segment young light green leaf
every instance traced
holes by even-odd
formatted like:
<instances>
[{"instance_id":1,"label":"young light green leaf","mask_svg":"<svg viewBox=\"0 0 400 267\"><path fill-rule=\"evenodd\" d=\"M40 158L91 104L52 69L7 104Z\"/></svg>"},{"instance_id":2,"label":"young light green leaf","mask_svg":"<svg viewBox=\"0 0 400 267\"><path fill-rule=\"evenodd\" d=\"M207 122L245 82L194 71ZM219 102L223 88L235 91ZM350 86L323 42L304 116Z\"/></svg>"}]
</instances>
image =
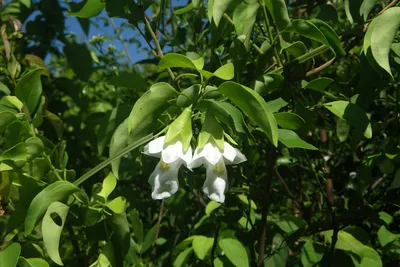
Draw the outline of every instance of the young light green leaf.
<instances>
[{"instance_id":1,"label":"young light green leaf","mask_svg":"<svg viewBox=\"0 0 400 267\"><path fill-rule=\"evenodd\" d=\"M39 138L35 137L29 137L25 142L26 147L27 159L28 161L32 160L43 153L44 149L44 145L42 141Z\"/></svg>"},{"instance_id":2,"label":"young light green leaf","mask_svg":"<svg viewBox=\"0 0 400 267\"><path fill-rule=\"evenodd\" d=\"M21 252L21 245L18 243L12 243L6 247L3 251L0 251L0 266L9 267L13 267L17 266L19 256Z\"/></svg>"},{"instance_id":3,"label":"young light green leaf","mask_svg":"<svg viewBox=\"0 0 400 267\"><path fill-rule=\"evenodd\" d=\"M294 131L290 130L282 129L278 129L279 142L280 142L284 145L289 148L300 148L312 150L317 150L319 149L301 139Z\"/></svg>"},{"instance_id":4,"label":"young light green leaf","mask_svg":"<svg viewBox=\"0 0 400 267\"><path fill-rule=\"evenodd\" d=\"M381 15L374 19L375 22L374 27L368 29L368 32L372 31L370 36L371 40L371 48L372 54L377 64L381 67L394 79L390 68L389 59L389 52L395 36L398 29L400 25L400 7L394 7L387 10Z\"/></svg>"},{"instance_id":5,"label":"young light green leaf","mask_svg":"<svg viewBox=\"0 0 400 267\"><path fill-rule=\"evenodd\" d=\"M212 10L212 17L216 26L218 26L224 13L226 12L228 8L231 3L236 2L233 0L215 0L217 1L213 1ZM210 9L210 4L209 7Z\"/></svg>"},{"instance_id":6,"label":"young light green leaf","mask_svg":"<svg viewBox=\"0 0 400 267\"><path fill-rule=\"evenodd\" d=\"M111 172L110 172L107 177L103 180L102 187L101 191L96 195L98 195L102 197L107 201L108 196L112 193L113 190L115 189L117 182L115 175Z\"/></svg>"},{"instance_id":7,"label":"young light green leaf","mask_svg":"<svg viewBox=\"0 0 400 267\"><path fill-rule=\"evenodd\" d=\"M222 204L215 201L210 201L207 205L205 209L205 213L208 215L210 215L214 210L218 209L221 205Z\"/></svg>"},{"instance_id":8,"label":"young light green leaf","mask_svg":"<svg viewBox=\"0 0 400 267\"><path fill-rule=\"evenodd\" d=\"M25 218L25 236L29 235L33 230L37 223L42 217L45 213L47 209L53 202L60 201L64 199L70 195L76 192L80 191L80 189L71 183L66 181L57 181L57 182L50 184L37 195L35 197L32 201L29 207L27 214Z\"/></svg>"},{"instance_id":9,"label":"young light green leaf","mask_svg":"<svg viewBox=\"0 0 400 267\"><path fill-rule=\"evenodd\" d=\"M15 96L5 96L0 99L0 110L3 111L8 111L14 113L16 113L22 110L23 106L23 103Z\"/></svg>"},{"instance_id":10,"label":"young light green leaf","mask_svg":"<svg viewBox=\"0 0 400 267\"><path fill-rule=\"evenodd\" d=\"M235 8L232 18L234 26L238 36L244 35L245 39L244 43L246 47L249 47L251 36L252 31L257 17L257 12L260 5L257 1L245 1L238 4Z\"/></svg>"},{"instance_id":11,"label":"young light green leaf","mask_svg":"<svg viewBox=\"0 0 400 267\"><path fill-rule=\"evenodd\" d=\"M68 12L67 15L69 16L73 16L83 18L91 18L96 16L100 14L104 8L105 4L105 1L101 0L86 0L85 4L84 2L78 4L83 4L83 5L79 11L73 12Z\"/></svg>"},{"instance_id":12,"label":"young light green leaf","mask_svg":"<svg viewBox=\"0 0 400 267\"><path fill-rule=\"evenodd\" d=\"M186 263L193 252L193 248L187 248L187 249L180 253L176 258L173 263L173 267L182 267Z\"/></svg>"},{"instance_id":13,"label":"young light green leaf","mask_svg":"<svg viewBox=\"0 0 400 267\"><path fill-rule=\"evenodd\" d=\"M183 68L187 68L191 69L200 70L203 68L204 64L204 60L196 59L198 60L192 60L186 56L182 55L183 54L172 53L168 53L161 59L158 66L162 69L178 67Z\"/></svg>"},{"instance_id":14,"label":"young light green leaf","mask_svg":"<svg viewBox=\"0 0 400 267\"><path fill-rule=\"evenodd\" d=\"M49 256L53 261L59 265L63 265L62 261L59 254L59 245L61 233L66 220L66 218L69 208L70 207L60 202L53 202L47 209L43 219L42 225L42 229L43 241L47 252Z\"/></svg>"},{"instance_id":15,"label":"young light green leaf","mask_svg":"<svg viewBox=\"0 0 400 267\"><path fill-rule=\"evenodd\" d=\"M193 11L194 6L193 8L193 3L189 3L188 5L182 8L181 8L174 10L173 14L174 13L176 15L181 15L186 14L186 13L191 11L192 9Z\"/></svg>"},{"instance_id":16,"label":"young light green leaf","mask_svg":"<svg viewBox=\"0 0 400 267\"><path fill-rule=\"evenodd\" d=\"M252 120L261 127L261 128L267 135L275 146L277 146L278 138L278 131L277 124L275 118L269 108L267 104L263 98L253 90L249 88L234 82L225 82L219 86L218 90L222 93L232 101Z\"/></svg>"},{"instance_id":17,"label":"young light green leaf","mask_svg":"<svg viewBox=\"0 0 400 267\"><path fill-rule=\"evenodd\" d=\"M175 89L169 84L164 82L160 82L155 84L151 86L149 90L140 97L135 104L132 110L128 119L128 127L129 133L136 129L140 124L150 116L159 108L165 104L167 100L169 100L178 95Z\"/></svg>"},{"instance_id":18,"label":"young light green leaf","mask_svg":"<svg viewBox=\"0 0 400 267\"><path fill-rule=\"evenodd\" d=\"M378 234L378 238L381 245L383 247L393 242L397 239L400 238L400 234L395 234L389 231L385 225L384 225L380 227L377 234Z\"/></svg>"},{"instance_id":19,"label":"young light green leaf","mask_svg":"<svg viewBox=\"0 0 400 267\"><path fill-rule=\"evenodd\" d=\"M360 15L362 15L364 19L364 21L366 21L368 20L368 16L370 12L376 4L377 0L364 0L361 5L360 8Z\"/></svg>"},{"instance_id":20,"label":"young light green leaf","mask_svg":"<svg viewBox=\"0 0 400 267\"><path fill-rule=\"evenodd\" d=\"M313 243L312 241L307 241L303 246L301 249L301 261L304 267L310 267L314 266L319 262L322 260L324 253L324 249L323 247Z\"/></svg>"},{"instance_id":21,"label":"young light green leaf","mask_svg":"<svg viewBox=\"0 0 400 267\"><path fill-rule=\"evenodd\" d=\"M115 213L119 214L120 213L124 212L125 208L126 200L126 198L122 196L121 196L109 201L106 205L107 207Z\"/></svg>"},{"instance_id":22,"label":"young light green leaf","mask_svg":"<svg viewBox=\"0 0 400 267\"><path fill-rule=\"evenodd\" d=\"M279 111L282 108L288 105L288 102L287 102L281 98L277 98L277 99L267 102L268 109L273 113L275 113Z\"/></svg>"},{"instance_id":23,"label":"young light green leaf","mask_svg":"<svg viewBox=\"0 0 400 267\"><path fill-rule=\"evenodd\" d=\"M193 85L183 90L182 92L178 97L176 101L177 106L184 108L189 106L194 102L200 91L201 87L201 85L199 84L193 84Z\"/></svg>"},{"instance_id":24,"label":"young light green leaf","mask_svg":"<svg viewBox=\"0 0 400 267\"><path fill-rule=\"evenodd\" d=\"M304 119L298 115L294 113L286 112L282 112L278 113L275 113L274 115L278 125L286 129L296 130L302 127L305 123Z\"/></svg>"},{"instance_id":25,"label":"young light green leaf","mask_svg":"<svg viewBox=\"0 0 400 267\"><path fill-rule=\"evenodd\" d=\"M49 267L49 264L44 260L40 258L26 258L20 257L18 263L20 267Z\"/></svg>"},{"instance_id":26,"label":"young light green leaf","mask_svg":"<svg viewBox=\"0 0 400 267\"><path fill-rule=\"evenodd\" d=\"M249 266L249 262L247 253L245 248L238 240L231 238L227 238L225 239L220 239L218 243L221 248L224 252L227 257L234 266L241 267L247 267Z\"/></svg>"},{"instance_id":27,"label":"young light green leaf","mask_svg":"<svg viewBox=\"0 0 400 267\"><path fill-rule=\"evenodd\" d=\"M192 246L196 255L200 260L204 260L204 259L212 247L214 242L214 238L212 238L204 236L196 236L193 240Z\"/></svg>"},{"instance_id":28,"label":"young light green leaf","mask_svg":"<svg viewBox=\"0 0 400 267\"><path fill-rule=\"evenodd\" d=\"M191 119L192 113L192 109L193 108L189 107L184 109L184 110L170 125L164 142L167 143L171 142L177 139L181 140L184 151L186 151L190 145L190 143L192 136L192 117Z\"/></svg>"},{"instance_id":29,"label":"young light green leaf","mask_svg":"<svg viewBox=\"0 0 400 267\"><path fill-rule=\"evenodd\" d=\"M30 113L33 113L36 109L40 100L42 92L41 74L42 75L46 69L40 68L30 71L21 78L18 82L15 89L15 93L19 100L21 100L27 107Z\"/></svg>"},{"instance_id":30,"label":"young light green leaf","mask_svg":"<svg viewBox=\"0 0 400 267\"><path fill-rule=\"evenodd\" d=\"M208 142L215 142L220 149L223 150L224 148L224 139L223 130L221 126L216 119L211 111L207 111L209 112L206 112L206 117L202 126L202 129L199 135L198 140L198 146L199 148L203 148Z\"/></svg>"},{"instance_id":31,"label":"young light green leaf","mask_svg":"<svg viewBox=\"0 0 400 267\"><path fill-rule=\"evenodd\" d=\"M229 80L233 78L234 76L234 65L231 63L227 63L219 68L214 72L214 76L215 76L221 79L225 80Z\"/></svg>"}]
</instances>

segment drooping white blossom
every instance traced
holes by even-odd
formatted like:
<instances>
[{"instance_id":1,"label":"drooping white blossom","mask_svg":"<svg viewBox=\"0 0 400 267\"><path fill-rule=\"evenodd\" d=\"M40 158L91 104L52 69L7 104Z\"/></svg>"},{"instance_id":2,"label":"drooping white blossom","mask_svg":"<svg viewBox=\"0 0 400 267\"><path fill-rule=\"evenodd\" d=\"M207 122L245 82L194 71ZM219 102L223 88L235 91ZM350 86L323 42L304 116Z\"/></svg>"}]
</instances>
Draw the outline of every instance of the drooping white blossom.
<instances>
[{"instance_id":1,"label":"drooping white blossom","mask_svg":"<svg viewBox=\"0 0 400 267\"><path fill-rule=\"evenodd\" d=\"M188 166L192 159L192 150L190 145L186 151L183 150L182 142L179 140L175 142L166 144L165 142L165 136L161 136L149 142L144 149L144 154L159 158L160 160L152 174L150 176L148 181L152 187L152 199L163 199L171 196L176 193L179 187L178 172L182 164Z\"/></svg>"},{"instance_id":2,"label":"drooping white blossom","mask_svg":"<svg viewBox=\"0 0 400 267\"><path fill-rule=\"evenodd\" d=\"M224 149L222 150L213 142L207 142L203 148L196 148L191 163L189 164L189 168L194 168L205 165L207 171L205 183L203 185L203 192L212 200L222 203L225 201L225 193L228 188L228 177L225 165L240 164L248 159L237 149L233 147L228 143L224 141Z\"/></svg>"}]
</instances>

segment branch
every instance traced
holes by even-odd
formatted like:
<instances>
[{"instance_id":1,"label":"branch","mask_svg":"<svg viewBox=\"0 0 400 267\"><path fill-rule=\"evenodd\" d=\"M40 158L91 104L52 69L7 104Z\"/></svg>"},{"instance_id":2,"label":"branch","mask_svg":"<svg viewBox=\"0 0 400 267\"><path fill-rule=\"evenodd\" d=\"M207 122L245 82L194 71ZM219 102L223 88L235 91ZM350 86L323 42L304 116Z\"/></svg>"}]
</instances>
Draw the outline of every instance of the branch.
<instances>
[{"instance_id":1,"label":"branch","mask_svg":"<svg viewBox=\"0 0 400 267\"><path fill-rule=\"evenodd\" d=\"M306 77L312 76L313 75L319 72L320 72L331 65L334 62L335 58L332 58L332 59L328 61L322 65L309 71L306 73Z\"/></svg>"},{"instance_id":2,"label":"branch","mask_svg":"<svg viewBox=\"0 0 400 267\"><path fill-rule=\"evenodd\" d=\"M154 256L153 267L155 266L156 258L156 245L158 238L160 227L161 220L163 212L164 203L164 199L162 199L160 207L159 215L157 223L156 234L155 233L154 246L153 254Z\"/></svg>"},{"instance_id":3,"label":"branch","mask_svg":"<svg viewBox=\"0 0 400 267\"><path fill-rule=\"evenodd\" d=\"M294 202L297 207L297 208L301 208L301 206L295 197L292 193L287 184L284 180L280 174L277 167L276 169L275 167L275 171L280 181L283 185L287 193Z\"/></svg>"}]
</instances>

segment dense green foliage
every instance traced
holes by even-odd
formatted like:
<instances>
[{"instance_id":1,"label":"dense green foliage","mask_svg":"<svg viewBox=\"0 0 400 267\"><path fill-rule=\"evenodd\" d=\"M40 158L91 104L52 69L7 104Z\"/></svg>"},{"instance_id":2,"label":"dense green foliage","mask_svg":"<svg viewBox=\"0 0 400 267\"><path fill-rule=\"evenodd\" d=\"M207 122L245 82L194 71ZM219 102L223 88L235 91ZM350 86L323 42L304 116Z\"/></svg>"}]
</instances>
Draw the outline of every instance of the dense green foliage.
<instances>
[{"instance_id":1,"label":"dense green foliage","mask_svg":"<svg viewBox=\"0 0 400 267\"><path fill-rule=\"evenodd\" d=\"M398 266L400 262L400 91L400 1L360 0L212 0L208 1L88 0L78 3L50 0L14 0L0 2L1 33L0 52L0 238L0 267L91 266L265 266L269 267L298 266ZM205 167L187 170L195 165L184 161L165 162L164 153L160 162L146 155L149 141L165 135L164 147L179 141L180 151L206 151L212 143L217 151L228 151L230 144L238 149L230 160L227 153L218 163L203 162ZM91 28L114 27L114 33L94 36L87 42L66 30L67 16L76 18L87 36ZM157 180L151 172L174 173L168 185L175 185L179 179L179 190L168 198L156 194ZM218 190L208 177L227 175L229 181L225 195L212 195L209 191ZM134 45L146 60L134 62L129 54ZM121 42L123 49L119 50L109 42Z\"/></svg>"}]
</instances>

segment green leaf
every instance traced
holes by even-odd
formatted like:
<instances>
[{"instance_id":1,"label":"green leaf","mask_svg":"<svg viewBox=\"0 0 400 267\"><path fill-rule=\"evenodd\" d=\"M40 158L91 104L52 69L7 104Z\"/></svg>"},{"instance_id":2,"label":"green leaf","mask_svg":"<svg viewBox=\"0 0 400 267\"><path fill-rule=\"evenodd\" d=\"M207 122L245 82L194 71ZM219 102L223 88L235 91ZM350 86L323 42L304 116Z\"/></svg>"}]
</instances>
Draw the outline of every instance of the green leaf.
<instances>
[{"instance_id":1,"label":"green leaf","mask_svg":"<svg viewBox=\"0 0 400 267\"><path fill-rule=\"evenodd\" d=\"M324 249L321 245L315 244L311 241L307 241L303 246L301 249L301 263L302 263L304 267L310 267L314 266L322 260L324 253Z\"/></svg>"},{"instance_id":2,"label":"green leaf","mask_svg":"<svg viewBox=\"0 0 400 267\"><path fill-rule=\"evenodd\" d=\"M139 216L139 212L135 209L130 212L131 223L136 240L136 241L140 246L143 242L143 223Z\"/></svg>"},{"instance_id":3,"label":"green leaf","mask_svg":"<svg viewBox=\"0 0 400 267\"><path fill-rule=\"evenodd\" d=\"M193 252L193 248L187 248L187 249L180 253L176 258L173 263L173 267L179 267L184 266L184 265L189 259L189 258Z\"/></svg>"},{"instance_id":4,"label":"green leaf","mask_svg":"<svg viewBox=\"0 0 400 267\"><path fill-rule=\"evenodd\" d=\"M49 256L53 261L59 265L63 265L62 261L59 254L59 244L61 235L66 219L67 214L70 207L60 202L53 202L47 209L43 219L42 226L42 232L44 245Z\"/></svg>"},{"instance_id":5,"label":"green leaf","mask_svg":"<svg viewBox=\"0 0 400 267\"><path fill-rule=\"evenodd\" d=\"M21 143L23 142L17 144L5 151L0 155L0 161L11 160L13 161L26 160L27 158L26 152L27 154L25 143Z\"/></svg>"},{"instance_id":6,"label":"green leaf","mask_svg":"<svg viewBox=\"0 0 400 267\"><path fill-rule=\"evenodd\" d=\"M93 71L93 60L90 52L86 45L87 44L79 44L74 43L64 46L64 53L67 59L69 65L73 70L76 76L83 81L87 81L90 77Z\"/></svg>"},{"instance_id":7,"label":"green leaf","mask_svg":"<svg viewBox=\"0 0 400 267\"><path fill-rule=\"evenodd\" d=\"M287 8L285 0L265 0L265 4L268 9L269 13L271 14L273 19L276 24L279 31L283 31L290 23L290 20L288 12L288 8Z\"/></svg>"},{"instance_id":8,"label":"green leaf","mask_svg":"<svg viewBox=\"0 0 400 267\"><path fill-rule=\"evenodd\" d=\"M382 211L383 212L379 212L379 219L383 221L383 223L384 221L386 225L390 225L393 221L393 216L387 213Z\"/></svg>"},{"instance_id":9,"label":"green leaf","mask_svg":"<svg viewBox=\"0 0 400 267\"><path fill-rule=\"evenodd\" d=\"M19 256L21 252L21 247L19 243L11 243L11 244L7 246L4 250L0 252L0 266L9 267L13 267L17 266Z\"/></svg>"},{"instance_id":10,"label":"green leaf","mask_svg":"<svg viewBox=\"0 0 400 267\"><path fill-rule=\"evenodd\" d=\"M276 121L272 113L269 109L267 104L263 98L253 90L249 88L233 82L225 82L219 86L218 90L222 93L232 101L252 120L261 127L261 128L267 135L270 139L273 145L277 146L278 138L278 130Z\"/></svg>"},{"instance_id":11,"label":"green leaf","mask_svg":"<svg viewBox=\"0 0 400 267\"><path fill-rule=\"evenodd\" d=\"M319 149L301 139L294 131L285 129L278 129L279 142L280 142L284 145L289 148L300 148L312 150L317 150Z\"/></svg>"},{"instance_id":12,"label":"green leaf","mask_svg":"<svg viewBox=\"0 0 400 267\"><path fill-rule=\"evenodd\" d=\"M57 181L57 182L50 184L37 195L35 197L32 201L29 207L27 214L25 218L25 236L29 235L33 230L35 226L45 213L47 209L53 202L60 201L66 198L70 195L76 192L80 191L80 189L71 183L66 181Z\"/></svg>"},{"instance_id":13,"label":"green leaf","mask_svg":"<svg viewBox=\"0 0 400 267\"><path fill-rule=\"evenodd\" d=\"M372 31L370 37L371 35L371 48L372 54L377 64L381 67L394 79L390 68L389 59L389 52L395 36L398 29L400 25L400 7L392 7L385 11L385 12L373 20L375 21L374 27L367 30Z\"/></svg>"},{"instance_id":14,"label":"green leaf","mask_svg":"<svg viewBox=\"0 0 400 267\"><path fill-rule=\"evenodd\" d=\"M325 92L334 81L333 79L324 77L320 77L309 82L302 86L303 88L307 88L324 94Z\"/></svg>"},{"instance_id":15,"label":"green leaf","mask_svg":"<svg viewBox=\"0 0 400 267\"><path fill-rule=\"evenodd\" d=\"M350 23L353 24L355 19L357 21L361 20L360 13L361 2L364 0L344 0L345 9L345 13Z\"/></svg>"},{"instance_id":16,"label":"green leaf","mask_svg":"<svg viewBox=\"0 0 400 267\"><path fill-rule=\"evenodd\" d=\"M212 247L214 242L214 238L210 238L205 236L196 236L193 240L192 246L196 255L200 260L204 260L204 259Z\"/></svg>"},{"instance_id":17,"label":"green leaf","mask_svg":"<svg viewBox=\"0 0 400 267\"><path fill-rule=\"evenodd\" d=\"M113 234L111 240L114 248L114 252L116 260L122 261L128 253L130 246L131 240L131 236L129 225L126 214L123 212L121 213L114 213L109 219L109 223L113 231ZM112 261L108 255L103 252L112 263ZM120 265L112 265L115 266L121 266L122 262Z\"/></svg>"},{"instance_id":18,"label":"green leaf","mask_svg":"<svg viewBox=\"0 0 400 267\"><path fill-rule=\"evenodd\" d=\"M227 63L216 70L213 74L215 76L221 79L225 80L229 80L233 78L234 76L234 65L231 63Z\"/></svg>"},{"instance_id":19,"label":"green leaf","mask_svg":"<svg viewBox=\"0 0 400 267\"><path fill-rule=\"evenodd\" d=\"M193 5L194 4L190 3L188 5L182 8L181 8L174 10L173 14L174 13L176 15L182 15L193 10Z\"/></svg>"},{"instance_id":20,"label":"green leaf","mask_svg":"<svg viewBox=\"0 0 400 267\"><path fill-rule=\"evenodd\" d=\"M27 107L30 113L33 113L36 109L40 100L42 92L41 74L42 75L46 69L40 68L30 71L21 78L18 82L15 89L15 93L19 100L21 100Z\"/></svg>"},{"instance_id":21,"label":"green leaf","mask_svg":"<svg viewBox=\"0 0 400 267\"><path fill-rule=\"evenodd\" d=\"M106 205L107 207L115 213L119 214L120 213L124 212L125 208L126 200L126 198L122 196L121 196L109 201Z\"/></svg>"},{"instance_id":22,"label":"green leaf","mask_svg":"<svg viewBox=\"0 0 400 267\"><path fill-rule=\"evenodd\" d=\"M395 234L391 232L387 229L385 225L384 225L380 227L377 233L379 241L382 247L386 246L386 245L391 243L395 241L396 239L400 238L400 234Z\"/></svg>"},{"instance_id":23,"label":"green leaf","mask_svg":"<svg viewBox=\"0 0 400 267\"><path fill-rule=\"evenodd\" d=\"M288 105L288 102L287 102L281 98L277 98L277 99L267 102L268 109L273 113L275 113L279 111L282 108Z\"/></svg>"},{"instance_id":24,"label":"green leaf","mask_svg":"<svg viewBox=\"0 0 400 267\"><path fill-rule=\"evenodd\" d=\"M258 1L247 1L238 4L235 8L232 18L234 26L236 31L239 36L244 35L245 39L244 43L247 48L249 46L252 32L257 16L257 11L260 6Z\"/></svg>"},{"instance_id":25,"label":"green leaf","mask_svg":"<svg viewBox=\"0 0 400 267\"><path fill-rule=\"evenodd\" d=\"M44 151L44 145L42 141L39 138L35 137L30 137L25 141L27 157L28 161L32 160L43 153Z\"/></svg>"},{"instance_id":26,"label":"green leaf","mask_svg":"<svg viewBox=\"0 0 400 267\"><path fill-rule=\"evenodd\" d=\"M376 4L377 0L364 0L361 5L360 10L360 15L362 15L364 19L364 21L366 21L368 20L368 16L370 12Z\"/></svg>"},{"instance_id":27,"label":"green leaf","mask_svg":"<svg viewBox=\"0 0 400 267\"><path fill-rule=\"evenodd\" d=\"M342 142L346 141L350 132L350 126L345 119L338 118L336 126L336 132L338 137L340 141L341 142Z\"/></svg>"},{"instance_id":28,"label":"green leaf","mask_svg":"<svg viewBox=\"0 0 400 267\"><path fill-rule=\"evenodd\" d=\"M343 48L341 44L341 42L338 36L334 30L325 22L321 20L317 19L311 19L310 21L322 32L325 37L331 48L336 53L334 54L344 56L346 53Z\"/></svg>"},{"instance_id":29,"label":"green leaf","mask_svg":"<svg viewBox=\"0 0 400 267\"><path fill-rule=\"evenodd\" d=\"M274 115L278 125L286 129L296 130L302 127L305 123L304 119L302 118L298 115L294 113L286 112L282 112L280 113L275 113Z\"/></svg>"},{"instance_id":30,"label":"green leaf","mask_svg":"<svg viewBox=\"0 0 400 267\"><path fill-rule=\"evenodd\" d=\"M380 257L377 251L370 247L365 245L358 240L350 234L344 231L338 231L338 238L334 248L348 252L349 252L354 264L359 267L366 266L382 267L382 262ZM333 230L325 231L325 239L329 244L331 241ZM358 256L358 258L354 258L354 254Z\"/></svg>"},{"instance_id":31,"label":"green leaf","mask_svg":"<svg viewBox=\"0 0 400 267\"><path fill-rule=\"evenodd\" d=\"M223 130L221 126L216 119L211 111L207 111L209 112L206 112L206 117L202 126L202 129L199 135L198 140L198 146L199 148L203 148L208 142L214 142L222 151L224 148L224 139Z\"/></svg>"},{"instance_id":32,"label":"green leaf","mask_svg":"<svg viewBox=\"0 0 400 267\"><path fill-rule=\"evenodd\" d=\"M147 233L142 246L141 251L143 253L149 249L153 244L155 240L155 237L157 229L157 225L154 225Z\"/></svg>"},{"instance_id":33,"label":"green leaf","mask_svg":"<svg viewBox=\"0 0 400 267\"><path fill-rule=\"evenodd\" d=\"M319 5L315 8L314 9L311 14L310 17L319 19L320 20L328 22L329 21L333 23L338 23L338 13L334 6L330 4L321 4L323 5Z\"/></svg>"},{"instance_id":34,"label":"green leaf","mask_svg":"<svg viewBox=\"0 0 400 267\"><path fill-rule=\"evenodd\" d=\"M199 84L193 84L193 85L183 90L181 94L178 97L176 101L177 106L184 108L189 106L194 102L200 91L201 87L201 85Z\"/></svg>"},{"instance_id":35,"label":"green leaf","mask_svg":"<svg viewBox=\"0 0 400 267\"><path fill-rule=\"evenodd\" d=\"M100 14L104 8L105 4L105 1L101 0L87 0L84 2L79 3L83 5L79 11L73 12L68 12L67 15L69 16L73 16L83 18L91 18L96 16Z\"/></svg>"},{"instance_id":36,"label":"green leaf","mask_svg":"<svg viewBox=\"0 0 400 267\"><path fill-rule=\"evenodd\" d=\"M245 248L238 240L230 238L225 238L227 239L220 239L218 244L224 252L226 256L230 261L230 262L236 266L241 267L247 267L249 266L249 262L247 253Z\"/></svg>"},{"instance_id":37,"label":"green leaf","mask_svg":"<svg viewBox=\"0 0 400 267\"><path fill-rule=\"evenodd\" d=\"M140 74L125 71L121 71L118 76L115 77L109 80L108 83L115 86L126 87L126 88L135 89L135 91L143 92L147 91L147 86L146 82Z\"/></svg>"},{"instance_id":38,"label":"green leaf","mask_svg":"<svg viewBox=\"0 0 400 267\"><path fill-rule=\"evenodd\" d=\"M0 132L1 132L17 119L15 115L11 112L7 111L2 111L4 112L0 112Z\"/></svg>"},{"instance_id":39,"label":"green leaf","mask_svg":"<svg viewBox=\"0 0 400 267\"><path fill-rule=\"evenodd\" d=\"M303 229L305 229L307 225L305 221L302 218L290 215L286 215L288 216L283 216L277 219L273 218L271 218L271 222L272 220L281 230L287 234L292 234L297 231Z\"/></svg>"},{"instance_id":40,"label":"green leaf","mask_svg":"<svg viewBox=\"0 0 400 267\"><path fill-rule=\"evenodd\" d=\"M203 68L204 64L204 60L192 60L186 56L180 54L174 53L169 53L165 55L164 55L160 61L158 65L160 69L172 68L176 67L193 69L197 70L201 70Z\"/></svg>"},{"instance_id":41,"label":"green leaf","mask_svg":"<svg viewBox=\"0 0 400 267\"><path fill-rule=\"evenodd\" d=\"M115 175L111 172L110 172L107 177L103 180L102 187L101 191L96 195L98 195L102 197L107 201L108 196L110 195L115 188L117 183L117 181Z\"/></svg>"},{"instance_id":42,"label":"green leaf","mask_svg":"<svg viewBox=\"0 0 400 267\"><path fill-rule=\"evenodd\" d=\"M4 83L0 82L0 92L2 92L7 95L10 95L11 93L9 89Z\"/></svg>"},{"instance_id":43,"label":"green leaf","mask_svg":"<svg viewBox=\"0 0 400 267\"><path fill-rule=\"evenodd\" d=\"M0 111L8 111L14 113L20 112L22 110L23 106L23 104L17 97L13 96L5 96L0 99Z\"/></svg>"},{"instance_id":44,"label":"green leaf","mask_svg":"<svg viewBox=\"0 0 400 267\"><path fill-rule=\"evenodd\" d=\"M18 263L20 267L49 267L49 264L44 260L40 258L26 258L20 257Z\"/></svg>"},{"instance_id":45,"label":"green leaf","mask_svg":"<svg viewBox=\"0 0 400 267\"><path fill-rule=\"evenodd\" d=\"M205 213L208 215L209 215L215 210L219 208L222 204L214 201L212 201L214 200L210 201L207 205L205 209Z\"/></svg>"},{"instance_id":46,"label":"green leaf","mask_svg":"<svg viewBox=\"0 0 400 267\"><path fill-rule=\"evenodd\" d=\"M341 100L339 101L335 101L324 104L325 107L335 115L342 119L344 119L350 124L354 126L358 132L363 133L366 138L371 138L371 134L369 131L370 125L369 120L364 110L357 105L346 101Z\"/></svg>"},{"instance_id":47,"label":"green leaf","mask_svg":"<svg viewBox=\"0 0 400 267\"><path fill-rule=\"evenodd\" d=\"M212 9L212 17L216 26L218 26L224 13L226 12L230 4L236 2L233 0L217 0L213 2ZM209 9L210 7L210 2L209 4Z\"/></svg>"},{"instance_id":48,"label":"green leaf","mask_svg":"<svg viewBox=\"0 0 400 267\"><path fill-rule=\"evenodd\" d=\"M155 84L151 86L149 90L140 97L136 102L132 110L128 119L128 128L129 132L136 129L140 124L150 116L159 108L165 104L168 100L178 95L175 89L167 83L161 82Z\"/></svg>"},{"instance_id":49,"label":"green leaf","mask_svg":"<svg viewBox=\"0 0 400 267\"><path fill-rule=\"evenodd\" d=\"M180 140L182 143L183 150L185 151L189 148L192 137L192 111L191 107L189 107L184 109L182 113L171 123L167 132L166 137L164 143L168 143L172 142L176 140Z\"/></svg>"}]
</instances>

